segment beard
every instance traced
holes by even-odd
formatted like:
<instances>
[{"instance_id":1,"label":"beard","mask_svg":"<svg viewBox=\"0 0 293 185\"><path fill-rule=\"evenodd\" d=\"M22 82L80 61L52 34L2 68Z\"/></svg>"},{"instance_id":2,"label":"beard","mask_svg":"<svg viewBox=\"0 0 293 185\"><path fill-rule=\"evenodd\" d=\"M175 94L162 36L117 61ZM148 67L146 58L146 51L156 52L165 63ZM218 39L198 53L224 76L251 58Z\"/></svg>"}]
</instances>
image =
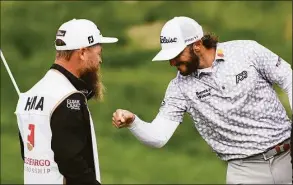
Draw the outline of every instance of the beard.
<instances>
[{"instance_id":1,"label":"beard","mask_svg":"<svg viewBox=\"0 0 293 185\"><path fill-rule=\"evenodd\" d=\"M89 89L92 90L92 93L91 93L95 100L102 101L104 97L105 88L102 82L101 77L102 77L101 73L100 66L95 66L97 67L93 67L85 69L84 69L80 77L80 79L84 81Z\"/></svg>"},{"instance_id":2,"label":"beard","mask_svg":"<svg viewBox=\"0 0 293 185\"><path fill-rule=\"evenodd\" d=\"M181 72L180 70L180 73L181 75L186 76L191 74L196 71L197 71L197 70L199 67L200 60L198 56L191 50L190 49L190 54L191 58L190 62L188 62L181 65L185 65L186 69L186 71L185 72Z\"/></svg>"}]
</instances>

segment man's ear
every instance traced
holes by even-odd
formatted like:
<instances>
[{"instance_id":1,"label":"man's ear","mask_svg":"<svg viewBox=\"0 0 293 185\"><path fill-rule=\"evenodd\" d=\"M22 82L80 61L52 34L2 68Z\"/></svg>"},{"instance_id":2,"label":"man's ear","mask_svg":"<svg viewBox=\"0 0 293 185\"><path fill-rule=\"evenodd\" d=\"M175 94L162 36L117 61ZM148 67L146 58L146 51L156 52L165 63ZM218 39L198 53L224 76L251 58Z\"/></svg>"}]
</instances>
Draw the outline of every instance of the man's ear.
<instances>
[{"instance_id":1,"label":"man's ear","mask_svg":"<svg viewBox=\"0 0 293 185\"><path fill-rule=\"evenodd\" d=\"M81 50L80 48L78 52L79 54L79 58L83 61L87 58L85 57L86 49L86 48L81 48Z\"/></svg>"},{"instance_id":2,"label":"man's ear","mask_svg":"<svg viewBox=\"0 0 293 185\"><path fill-rule=\"evenodd\" d=\"M193 44L192 46L193 52L198 53L199 52L202 45L202 41L200 40L194 43Z\"/></svg>"}]
</instances>

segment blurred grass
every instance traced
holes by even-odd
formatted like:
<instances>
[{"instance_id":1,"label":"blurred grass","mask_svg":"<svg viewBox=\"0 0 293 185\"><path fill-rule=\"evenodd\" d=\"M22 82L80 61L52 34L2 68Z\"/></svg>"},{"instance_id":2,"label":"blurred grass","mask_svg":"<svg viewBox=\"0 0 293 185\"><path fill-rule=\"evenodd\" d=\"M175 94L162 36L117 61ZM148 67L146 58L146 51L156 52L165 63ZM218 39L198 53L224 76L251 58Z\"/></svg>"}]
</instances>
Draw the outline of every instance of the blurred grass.
<instances>
[{"instance_id":1,"label":"blurred grass","mask_svg":"<svg viewBox=\"0 0 293 185\"><path fill-rule=\"evenodd\" d=\"M262 1L245 1L241 2L221 1L155 1L149 2L129 1L125 2L111 1L45 1L41 2L27 1L18 2L12 1L1 1L1 47L21 91L26 91L44 75L54 61L54 47L53 43L56 31L62 22L75 18L86 18L94 21L105 36L116 36L120 39L116 45L104 45L102 70L104 83L108 89L103 103L90 102L90 107L96 127L102 180L105 184L134 183L181 183L221 184L225 183L226 164L218 159L195 129L190 118L186 116L184 121L166 146L161 149L152 149L141 144L125 129L117 130L112 127L111 122L112 113L118 108L128 109L133 111L146 121L152 121L157 113L168 83L176 74L175 69L171 68L167 62L150 62L159 49L159 39L160 25L175 16L183 15L192 17L202 24L206 31L211 31L219 35L221 41L237 39L254 39L281 56L292 65L292 2ZM3 65L1 66L1 183L22 183L23 170L18 141L16 117L13 113L17 102L17 95ZM286 94L276 87L280 99L287 111L288 115L292 115Z\"/></svg>"}]
</instances>

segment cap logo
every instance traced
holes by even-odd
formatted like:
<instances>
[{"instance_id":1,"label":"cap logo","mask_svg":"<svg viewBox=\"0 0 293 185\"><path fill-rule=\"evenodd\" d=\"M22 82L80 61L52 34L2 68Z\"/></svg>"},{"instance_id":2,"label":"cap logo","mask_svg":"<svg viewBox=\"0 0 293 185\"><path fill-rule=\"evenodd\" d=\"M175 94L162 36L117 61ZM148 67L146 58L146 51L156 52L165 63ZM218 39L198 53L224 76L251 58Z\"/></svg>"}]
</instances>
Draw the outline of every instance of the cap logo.
<instances>
[{"instance_id":1,"label":"cap logo","mask_svg":"<svg viewBox=\"0 0 293 185\"><path fill-rule=\"evenodd\" d=\"M170 43L177 42L177 38L175 36L174 38L168 37L169 38L162 36L160 36L160 42L163 43Z\"/></svg>"},{"instance_id":2,"label":"cap logo","mask_svg":"<svg viewBox=\"0 0 293 185\"><path fill-rule=\"evenodd\" d=\"M58 30L56 36L60 36L64 37L66 33L66 31L64 30Z\"/></svg>"},{"instance_id":3,"label":"cap logo","mask_svg":"<svg viewBox=\"0 0 293 185\"><path fill-rule=\"evenodd\" d=\"M94 41L93 36L89 36L88 39L89 44L93 43Z\"/></svg>"},{"instance_id":4,"label":"cap logo","mask_svg":"<svg viewBox=\"0 0 293 185\"><path fill-rule=\"evenodd\" d=\"M198 38L198 36L194 36L196 37L189 38L185 40L185 43L190 42Z\"/></svg>"}]
</instances>

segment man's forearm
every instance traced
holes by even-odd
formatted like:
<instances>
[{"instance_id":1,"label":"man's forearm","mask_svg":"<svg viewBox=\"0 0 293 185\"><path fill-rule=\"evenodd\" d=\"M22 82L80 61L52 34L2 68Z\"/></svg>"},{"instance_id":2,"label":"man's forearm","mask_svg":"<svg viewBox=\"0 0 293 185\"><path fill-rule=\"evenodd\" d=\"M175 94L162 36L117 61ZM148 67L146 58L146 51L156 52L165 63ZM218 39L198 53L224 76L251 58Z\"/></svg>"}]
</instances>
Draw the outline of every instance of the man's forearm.
<instances>
[{"instance_id":1,"label":"man's forearm","mask_svg":"<svg viewBox=\"0 0 293 185\"><path fill-rule=\"evenodd\" d=\"M129 129L136 138L143 143L149 146L155 147L156 148L160 148L164 146L168 141L171 137L180 123L168 120L160 116L156 116L158 117L151 123L147 123L143 121L137 116L135 116L135 120L134 121L129 128Z\"/></svg>"}]
</instances>

